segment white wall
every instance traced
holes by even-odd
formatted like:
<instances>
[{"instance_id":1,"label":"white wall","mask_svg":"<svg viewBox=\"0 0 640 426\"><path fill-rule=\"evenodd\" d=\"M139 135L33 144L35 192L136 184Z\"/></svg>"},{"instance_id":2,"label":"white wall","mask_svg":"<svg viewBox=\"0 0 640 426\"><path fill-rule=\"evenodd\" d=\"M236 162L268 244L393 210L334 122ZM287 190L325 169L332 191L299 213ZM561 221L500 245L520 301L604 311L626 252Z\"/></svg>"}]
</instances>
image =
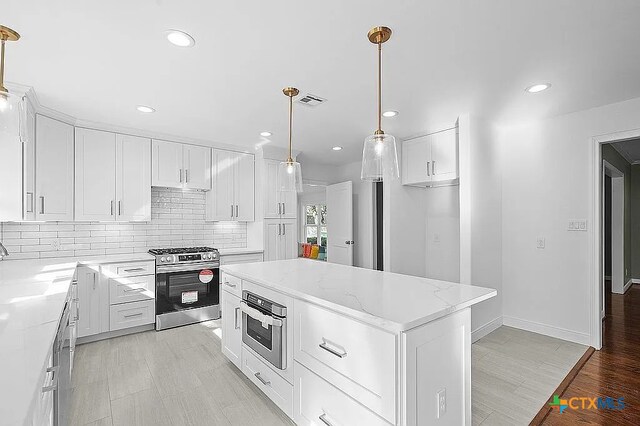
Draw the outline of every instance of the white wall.
<instances>
[{"instance_id":1,"label":"white wall","mask_svg":"<svg viewBox=\"0 0 640 426\"><path fill-rule=\"evenodd\" d=\"M503 159L502 198L502 272L505 323L578 342L589 344L589 299L591 278L589 274L592 259L589 252L589 232L567 231L568 221L572 219L589 219L591 215L591 198L592 166L590 154L593 136L640 128L640 98L532 123L500 128L500 141ZM539 235L546 239L546 249L536 249L536 239ZM597 224L587 223L592 230L598 229Z\"/></svg>"}]
</instances>

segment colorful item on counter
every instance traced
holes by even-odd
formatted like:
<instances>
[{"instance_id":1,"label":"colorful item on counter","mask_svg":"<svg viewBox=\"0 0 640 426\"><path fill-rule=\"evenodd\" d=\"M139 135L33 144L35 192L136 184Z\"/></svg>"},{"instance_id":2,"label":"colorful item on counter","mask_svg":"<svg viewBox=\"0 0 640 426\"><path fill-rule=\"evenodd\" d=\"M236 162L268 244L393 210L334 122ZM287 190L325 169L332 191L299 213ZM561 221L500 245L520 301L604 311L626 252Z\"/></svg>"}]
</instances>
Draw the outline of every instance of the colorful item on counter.
<instances>
[{"instance_id":1,"label":"colorful item on counter","mask_svg":"<svg viewBox=\"0 0 640 426\"><path fill-rule=\"evenodd\" d=\"M319 250L319 246L317 245L312 245L311 250L310 258L315 259L319 258L318 257Z\"/></svg>"},{"instance_id":2,"label":"colorful item on counter","mask_svg":"<svg viewBox=\"0 0 640 426\"><path fill-rule=\"evenodd\" d=\"M308 258L310 257L311 251L311 244L305 243L303 243L302 246L303 249L302 252L303 257Z\"/></svg>"}]
</instances>

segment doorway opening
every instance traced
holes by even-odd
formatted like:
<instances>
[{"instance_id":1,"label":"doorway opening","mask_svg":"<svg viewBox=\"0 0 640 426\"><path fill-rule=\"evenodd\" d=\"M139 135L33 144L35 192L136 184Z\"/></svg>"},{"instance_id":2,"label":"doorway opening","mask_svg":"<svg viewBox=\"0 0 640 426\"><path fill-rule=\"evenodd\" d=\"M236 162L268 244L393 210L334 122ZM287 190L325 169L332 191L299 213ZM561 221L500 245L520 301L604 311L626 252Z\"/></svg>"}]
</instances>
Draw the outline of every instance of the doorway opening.
<instances>
[{"instance_id":1,"label":"doorway opening","mask_svg":"<svg viewBox=\"0 0 640 426\"><path fill-rule=\"evenodd\" d=\"M625 256L625 235L629 233L628 226L625 226L625 204L629 204L625 201L625 171L628 179L631 172L631 164L616 151L615 144L603 146L603 219L602 223L603 233L602 249L603 253L603 288L601 318L605 318L610 312L611 307L610 303L611 293L624 294L627 287L628 266L624 260L629 256Z\"/></svg>"}]
</instances>

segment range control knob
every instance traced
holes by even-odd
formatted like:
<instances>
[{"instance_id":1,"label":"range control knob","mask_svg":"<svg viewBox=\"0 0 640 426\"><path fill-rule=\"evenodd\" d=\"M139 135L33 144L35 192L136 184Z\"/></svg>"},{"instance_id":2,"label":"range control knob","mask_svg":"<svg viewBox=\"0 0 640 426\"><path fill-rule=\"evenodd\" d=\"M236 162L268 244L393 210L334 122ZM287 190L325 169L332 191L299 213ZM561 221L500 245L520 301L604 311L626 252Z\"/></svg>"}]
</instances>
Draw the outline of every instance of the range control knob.
<instances>
[{"instance_id":1,"label":"range control knob","mask_svg":"<svg viewBox=\"0 0 640 426\"><path fill-rule=\"evenodd\" d=\"M161 257L160 260L161 262L165 262L166 258L165 257Z\"/></svg>"}]
</instances>

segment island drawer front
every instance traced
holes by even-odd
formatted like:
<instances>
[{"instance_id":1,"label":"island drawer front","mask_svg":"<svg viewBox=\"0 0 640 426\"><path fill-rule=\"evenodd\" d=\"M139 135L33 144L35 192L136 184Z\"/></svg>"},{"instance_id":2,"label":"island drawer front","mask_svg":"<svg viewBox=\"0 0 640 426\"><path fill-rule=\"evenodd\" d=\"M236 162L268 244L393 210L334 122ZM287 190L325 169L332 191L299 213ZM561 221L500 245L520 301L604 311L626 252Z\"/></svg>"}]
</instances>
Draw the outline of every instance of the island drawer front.
<instances>
[{"instance_id":1,"label":"island drawer front","mask_svg":"<svg viewBox=\"0 0 640 426\"><path fill-rule=\"evenodd\" d=\"M353 425L386 426L392 425L353 399L296 361L293 369L295 378L294 387L295 391L294 406L294 414L293 418L297 425L302 426L321 425L325 424L338 425Z\"/></svg>"},{"instance_id":2,"label":"island drawer front","mask_svg":"<svg viewBox=\"0 0 640 426\"><path fill-rule=\"evenodd\" d=\"M242 280L232 275L227 274L223 272L221 281L222 289L235 295L241 298L242 296Z\"/></svg>"},{"instance_id":3,"label":"island drawer front","mask_svg":"<svg viewBox=\"0 0 640 426\"><path fill-rule=\"evenodd\" d=\"M155 274L155 261L141 261L139 262L133 262L121 263L107 264L102 267L102 271L110 278L116 277L124 277L146 275L151 275Z\"/></svg>"},{"instance_id":4,"label":"island drawer front","mask_svg":"<svg viewBox=\"0 0 640 426\"><path fill-rule=\"evenodd\" d=\"M155 302L152 300L146 300L144 301L132 302L123 304L113 305L110 308L110 331L112 331L154 323L155 321Z\"/></svg>"},{"instance_id":5,"label":"island drawer front","mask_svg":"<svg viewBox=\"0 0 640 426\"><path fill-rule=\"evenodd\" d=\"M395 422L396 414L396 402L397 340L396 335L301 300L295 300L294 309L294 359L390 422Z\"/></svg>"},{"instance_id":6,"label":"island drawer front","mask_svg":"<svg viewBox=\"0 0 640 426\"><path fill-rule=\"evenodd\" d=\"M293 386L282 377L271 369L267 364L262 361L248 348L243 346L242 357L242 370L244 374L284 412L287 416L292 417L293 411Z\"/></svg>"},{"instance_id":7,"label":"island drawer front","mask_svg":"<svg viewBox=\"0 0 640 426\"><path fill-rule=\"evenodd\" d=\"M109 278L110 305L146 300L155 300L155 276L151 275L145 276Z\"/></svg>"}]
</instances>

